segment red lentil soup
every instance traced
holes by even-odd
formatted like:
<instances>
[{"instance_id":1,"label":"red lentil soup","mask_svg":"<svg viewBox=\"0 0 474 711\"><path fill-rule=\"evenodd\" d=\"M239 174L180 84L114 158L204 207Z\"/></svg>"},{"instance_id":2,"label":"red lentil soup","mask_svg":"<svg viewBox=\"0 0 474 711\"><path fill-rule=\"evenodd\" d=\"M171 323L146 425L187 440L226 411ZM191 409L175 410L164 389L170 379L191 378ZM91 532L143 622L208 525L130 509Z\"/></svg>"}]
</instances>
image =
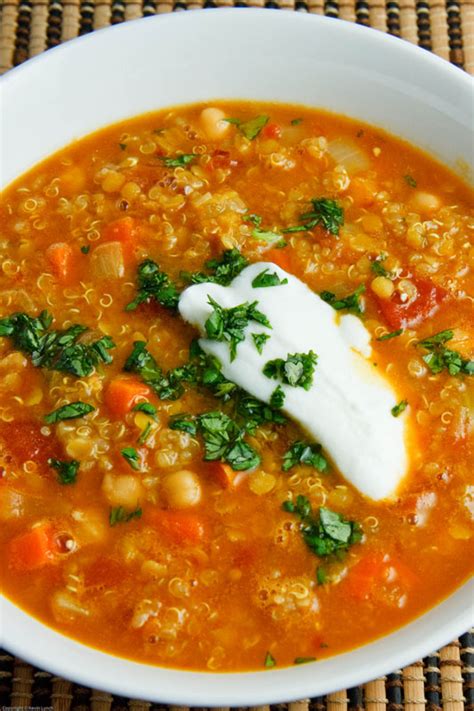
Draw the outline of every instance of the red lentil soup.
<instances>
[{"instance_id":1,"label":"red lentil soup","mask_svg":"<svg viewBox=\"0 0 474 711\"><path fill-rule=\"evenodd\" d=\"M1 208L0 269L0 576L4 594L28 612L63 633L107 652L155 664L189 669L231 671L289 665L332 655L379 637L415 618L459 586L471 574L474 525L473 439L474 263L472 194L460 180L425 154L377 129L341 117L298 107L223 101L213 106L180 107L122 122L72 144L22 176L5 191ZM357 314L371 334L374 362L395 384L406 416L417 444L409 453L411 468L395 499L373 502L350 486L313 443L295 448L306 436L278 411L244 396L196 346L196 333L176 312L177 297L190 282L210 279L226 285L246 263L272 261L300 279L316 293L330 292L334 307ZM211 412L217 421L217 434L204 418L183 424L183 412L196 416ZM237 460L231 443L245 442L245 461Z\"/></svg>"}]
</instances>

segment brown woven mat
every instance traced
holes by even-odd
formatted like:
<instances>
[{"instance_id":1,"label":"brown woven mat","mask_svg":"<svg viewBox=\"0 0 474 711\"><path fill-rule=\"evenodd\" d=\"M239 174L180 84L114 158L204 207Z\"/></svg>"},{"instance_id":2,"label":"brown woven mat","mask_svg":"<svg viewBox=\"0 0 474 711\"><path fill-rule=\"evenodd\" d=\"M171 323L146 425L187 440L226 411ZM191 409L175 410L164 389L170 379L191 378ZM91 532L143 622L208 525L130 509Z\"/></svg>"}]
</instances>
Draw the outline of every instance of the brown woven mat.
<instances>
[{"instance_id":1,"label":"brown woven mat","mask_svg":"<svg viewBox=\"0 0 474 711\"><path fill-rule=\"evenodd\" d=\"M442 711L474 711L474 629L450 645L402 670L398 670L384 678L375 680L362 686L333 693L326 696L292 703L257 707L249 711ZM166 707L144 701L128 700L95 690L81 687L33 667L0 651L0 709L40 708L44 711L126 711L188 711L184 708L174 706ZM230 711L222 708L218 711Z\"/></svg>"},{"instance_id":2,"label":"brown woven mat","mask_svg":"<svg viewBox=\"0 0 474 711\"><path fill-rule=\"evenodd\" d=\"M251 6L271 8L282 8L337 17L367 25L403 38L437 54L474 74L474 0L103 0L20 0L0 0L0 73L49 48L74 37L111 24L154 14L204 7Z\"/></svg>"},{"instance_id":3,"label":"brown woven mat","mask_svg":"<svg viewBox=\"0 0 474 711\"><path fill-rule=\"evenodd\" d=\"M205 7L249 6L292 9L301 12L316 13L357 22L401 37L431 51L474 74L474 0L341 0L52 0L0 0L0 73L62 42L105 26L148 15ZM334 693L324 697L271 707L272 711L432 711L474 711L474 631L421 661L363 686ZM39 707L56 711L165 711L165 707L144 702L114 697L107 693L78 686L33 667L0 650L0 709ZM270 707L257 707L254 711L270 711ZM169 711L180 711L179 707L168 707Z\"/></svg>"}]
</instances>

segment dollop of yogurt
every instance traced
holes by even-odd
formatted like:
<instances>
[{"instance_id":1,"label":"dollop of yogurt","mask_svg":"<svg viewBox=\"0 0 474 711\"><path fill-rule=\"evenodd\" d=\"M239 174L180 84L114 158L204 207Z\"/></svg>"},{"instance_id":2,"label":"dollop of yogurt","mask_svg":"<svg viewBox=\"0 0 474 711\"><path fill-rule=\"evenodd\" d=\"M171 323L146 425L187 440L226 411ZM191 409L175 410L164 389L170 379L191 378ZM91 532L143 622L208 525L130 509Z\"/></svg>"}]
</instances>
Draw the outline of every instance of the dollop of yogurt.
<instances>
[{"instance_id":1,"label":"dollop of yogurt","mask_svg":"<svg viewBox=\"0 0 474 711\"><path fill-rule=\"evenodd\" d=\"M198 329L202 337L199 342L203 350L220 360L223 375L260 400L268 403L278 383L286 394L282 411L302 428L311 440L320 443L344 478L373 501L393 497L406 473L408 462L405 439L406 416L393 417L391 410L398 402L396 392L387 378L379 372L370 359L372 352L370 334L360 319L353 315L340 315L300 280L272 263L260 262L246 267L227 287L208 282L190 286L181 294L179 310L183 318ZM251 320L245 331L245 340L238 344L235 359L231 361L229 343L207 339L205 324L214 309L209 303L209 296L224 308L231 308L246 302L258 301L257 308L270 320L271 330ZM310 390L281 383L263 374L264 365L270 360L310 351L316 353L318 358ZM271 274L276 273L285 284L255 288L251 282L265 270ZM260 355L251 334L264 333L269 336Z\"/></svg>"}]
</instances>

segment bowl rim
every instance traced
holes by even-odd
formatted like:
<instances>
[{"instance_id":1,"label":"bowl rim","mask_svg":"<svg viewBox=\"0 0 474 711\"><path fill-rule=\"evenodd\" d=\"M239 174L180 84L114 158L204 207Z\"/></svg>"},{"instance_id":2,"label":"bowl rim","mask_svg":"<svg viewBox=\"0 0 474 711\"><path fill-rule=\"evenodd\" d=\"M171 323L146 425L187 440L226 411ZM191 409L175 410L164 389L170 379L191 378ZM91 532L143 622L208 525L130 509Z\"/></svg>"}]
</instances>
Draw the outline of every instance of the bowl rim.
<instances>
[{"instance_id":1,"label":"bowl rim","mask_svg":"<svg viewBox=\"0 0 474 711\"><path fill-rule=\"evenodd\" d=\"M273 703L329 693L342 686L346 688L367 682L421 658L466 631L474 622L474 605L463 607L461 603L474 598L474 580L468 580L447 598L414 620L389 634L363 646L312 664L252 672L213 673L171 669L133 661L106 653L77 641L49 627L24 611L3 595L0 599L0 642L6 649L41 668L46 665L53 673L94 688L101 688L131 698L144 698L169 704L216 706L245 706ZM260 8L217 8L141 18L98 30L60 45L31 59L6 73L0 80L0 88L14 81L34 66L59 61L64 54L83 45L100 42L103 33L115 33L118 37L134 31L138 23L159 23L159 27L194 22L194 18L218 13L223 18L248 16L255 22L281 22L298 24L304 22L338 29L341 38L355 34L367 38L375 49L382 52L389 42L402 55L430 68L435 75L458 85L460 92L473 91L474 80L465 72L442 59L404 40L373 29L342 20L336 23L333 18L295 12L291 10L272 10ZM324 674L335 664L339 666L340 683ZM51 661L45 659L50 645L58 648ZM398 651L391 650L397 639L411 641L404 646L398 642ZM416 637L416 631L427 626L429 631ZM359 667L353 661L363 659ZM452 610L442 615L441 610Z\"/></svg>"}]
</instances>

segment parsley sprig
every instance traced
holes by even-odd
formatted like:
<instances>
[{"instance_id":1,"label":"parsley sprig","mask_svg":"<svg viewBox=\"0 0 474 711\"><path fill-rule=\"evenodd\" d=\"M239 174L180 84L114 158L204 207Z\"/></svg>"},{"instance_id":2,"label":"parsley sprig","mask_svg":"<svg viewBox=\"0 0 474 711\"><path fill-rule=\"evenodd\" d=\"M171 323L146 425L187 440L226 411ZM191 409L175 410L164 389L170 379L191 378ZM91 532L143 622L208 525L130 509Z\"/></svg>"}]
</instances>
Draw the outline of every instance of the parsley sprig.
<instances>
[{"instance_id":1,"label":"parsley sprig","mask_svg":"<svg viewBox=\"0 0 474 711\"><path fill-rule=\"evenodd\" d=\"M474 375L474 360L464 359L459 352L446 347L445 344L455 336L451 329L447 329L422 340L418 342L418 346L428 351L422 358L433 374L437 374L447 369L450 375L454 376L459 374Z\"/></svg>"},{"instance_id":2,"label":"parsley sprig","mask_svg":"<svg viewBox=\"0 0 474 711\"><path fill-rule=\"evenodd\" d=\"M327 471L328 467L328 462L322 454L322 448L320 444L312 444L302 441L295 441L284 455L283 458L282 470L287 471L298 464L305 464L314 468L321 472Z\"/></svg>"},{"instance_id":3,"label":"parsley sprig","mask_svg":"<svg viewBox=\"0 0 474 711\"><path fill-rule=\"evenodd\" d=\"M260 288L271 287L275 286L284 285L288 283L288 278L281 279L276 272L270 273L268 268L266 268L255 277L252 281L252 288Z\"/></svg>"},{"instance_id":4,"label":"parsley sprig","mask_svg":"<svg viewBox=\"0 0 474 711\"><path fill-rule=\"evenodd\" d=\"M137 275L137 295L125 308L126 312L134 310L141 304L147 302L156 301L161 305L172 310L176 310L179 301L180 293L176 286L165 272L161 271L159 267L154 261L147 259L138 266Z\"/></svg>"},{"instance_id":5,"label":"parsley sprig","mask_svg":"<svg viewBox=\"0 0 474 711\"><path fill-rule=\"evenodd\" d=\"M231 308L224 308L210 296L208 296L208 302L212 307L213 311L205 323L205 328L208 338L217 341L225 341L229 343L231 362L235 359L237 352L237 345L245 339L245 330L251 321L256 322L268 328L271 328L271 324L263 313L257 309L258 301L250 303L246 302Z\"/></svg>"},{"instance_id":6,"label":"parsley sprig","mask_svg":"<svg viewBox=\"0 0 474 711\"><path fill-rule=\"evenodd\" d=\"M301 522L300 529L304 542L315 555L323 557L346 552L350 546L360 541L362 536L361 528L356 522L347 520L340 514L322 506L319 510L319 517L313 513L311 504L307 497L298 494L296 502L288 501L284 502L283 509L298 516Z\"/></svg>"},{"instance_id":7,"label":"parsley sprig","mask_svg":"<svg viewBox=\"0 0 474 711\"><path fill-rule=\"evenodd\" d=\"M160 158L164 165L169 168L184 167L194 161L198 157L194 154L181 154L181 155L161 157Z\"/></svg>"},{"instance_id":8,"label":"parsley sprig","mask_svg":"<svg viewBox=\"0 0 474 711\"><path fill-rule=\"evenodd\" d=\"M128 511L122 506L110 508L109 517L109 523L112 527L120 523L127 523L134 519L139 519L142 515L142 509L138 507L134 510Z\"/></svg>"},{"instance_id":9,"label":"parsley sprig","mask_svg":"<svg viewBox=\"0 0 474 711\"><path fill-rule=\"evenodd\" d=\"M194 283L213 282L225 286L229 284L249 263L247 259L242 255L238 249L234 248L229 250L224 251L220 259L213 259L206 262L205 267L212 273L208 274L202 272L192 273L182 272L181 276L187 281Z\"/></svg>"},{"instance_id":10,"label":"parsley sprig","mask_svg":"<svg viewBox=\"0 0 474 711\"><path fill-rule=\"evenodd\" d=\"M317 355L311 350L307 353L302 353L288 354L287 359L278 358L267 362L263 368L263 372L268 378L280 380L283 383L295 387L301 387L308 391L313 383L313 376L315 367L317 363Z\"/></svg>"},{"instance_id":11,"label":"parsley sprig","mask_svg":"<svg viewBox=\"0 0 474 711\"><path fill-rule=\"evenodd\" d=\"M75 484L80 464L77 460L62 461L51 457L48 461L49 466L57 470L57 476L59 483L66 485Z\"/></svg>"},{"instance_id":12,"label":"parsley sprig","mask_svg":"<svg viewBox=\"0 0 474 711\"><path fill-rule=\"evenodd\" d=\"M265 115L259 115L246 121L236 118L229 118L223 119L229 123L236 125L240 132L249 140L254 140L269 121L269 116Z\"/></svg>"},{"instance_id":13,"label":"parsley sprig","mask_svg":"<svg viewBox=\"0 0 474 711\"><path fill-rule=\"evenodd\" d=\"M340 227L344 224L344 211L337 201L329 198L315 198L311 200L312 209L301 215L302 224L294 226L288 227L282 230L283 233L292 233L309 231L320 225L328 232L336 236L339 234Z\"/></svg>"},{"instance_id":14,"label":"parsley sprig","mask_svg":"<svg viewBox=\"0 0 474 711\"><path fill-rule=\"evenodd\" d=\"M63 405L45 416L44 419L45 423L49 425L65 420L77 419L95 410L95 408L89 404L80 401L77 401Z\"/></svg>"},{"instance_id":15,"label":"parsley sprig","mask_svg":"<svg viewBox=\"0 0 474 711\"><path fill-rule=\"evenodd\" d=\"M333 292L327 291L323 291L319 294L321 299L332 306L336 310L347 310L356 313L363 313L364 309L361 299L361 295L365 292L365 285L361 284L354 292L342 298L337 298Z\"/></svg>"},{"instance_id":16,"label":"parsley sprig","mask_svg":"<svg viewBox=\"0 0 474 711\"><path fill-rule=\"evenodd\" d=\"M183 365L172 369L165 374L153 356L148 350L144 341L134 341L132 352L125 362L124 371L138 374L145 383L151 388L161 400L177 400L184 392L183 382L195 382L196 378L195 368L190 364Z\"/></svg>"}]
</instances>

